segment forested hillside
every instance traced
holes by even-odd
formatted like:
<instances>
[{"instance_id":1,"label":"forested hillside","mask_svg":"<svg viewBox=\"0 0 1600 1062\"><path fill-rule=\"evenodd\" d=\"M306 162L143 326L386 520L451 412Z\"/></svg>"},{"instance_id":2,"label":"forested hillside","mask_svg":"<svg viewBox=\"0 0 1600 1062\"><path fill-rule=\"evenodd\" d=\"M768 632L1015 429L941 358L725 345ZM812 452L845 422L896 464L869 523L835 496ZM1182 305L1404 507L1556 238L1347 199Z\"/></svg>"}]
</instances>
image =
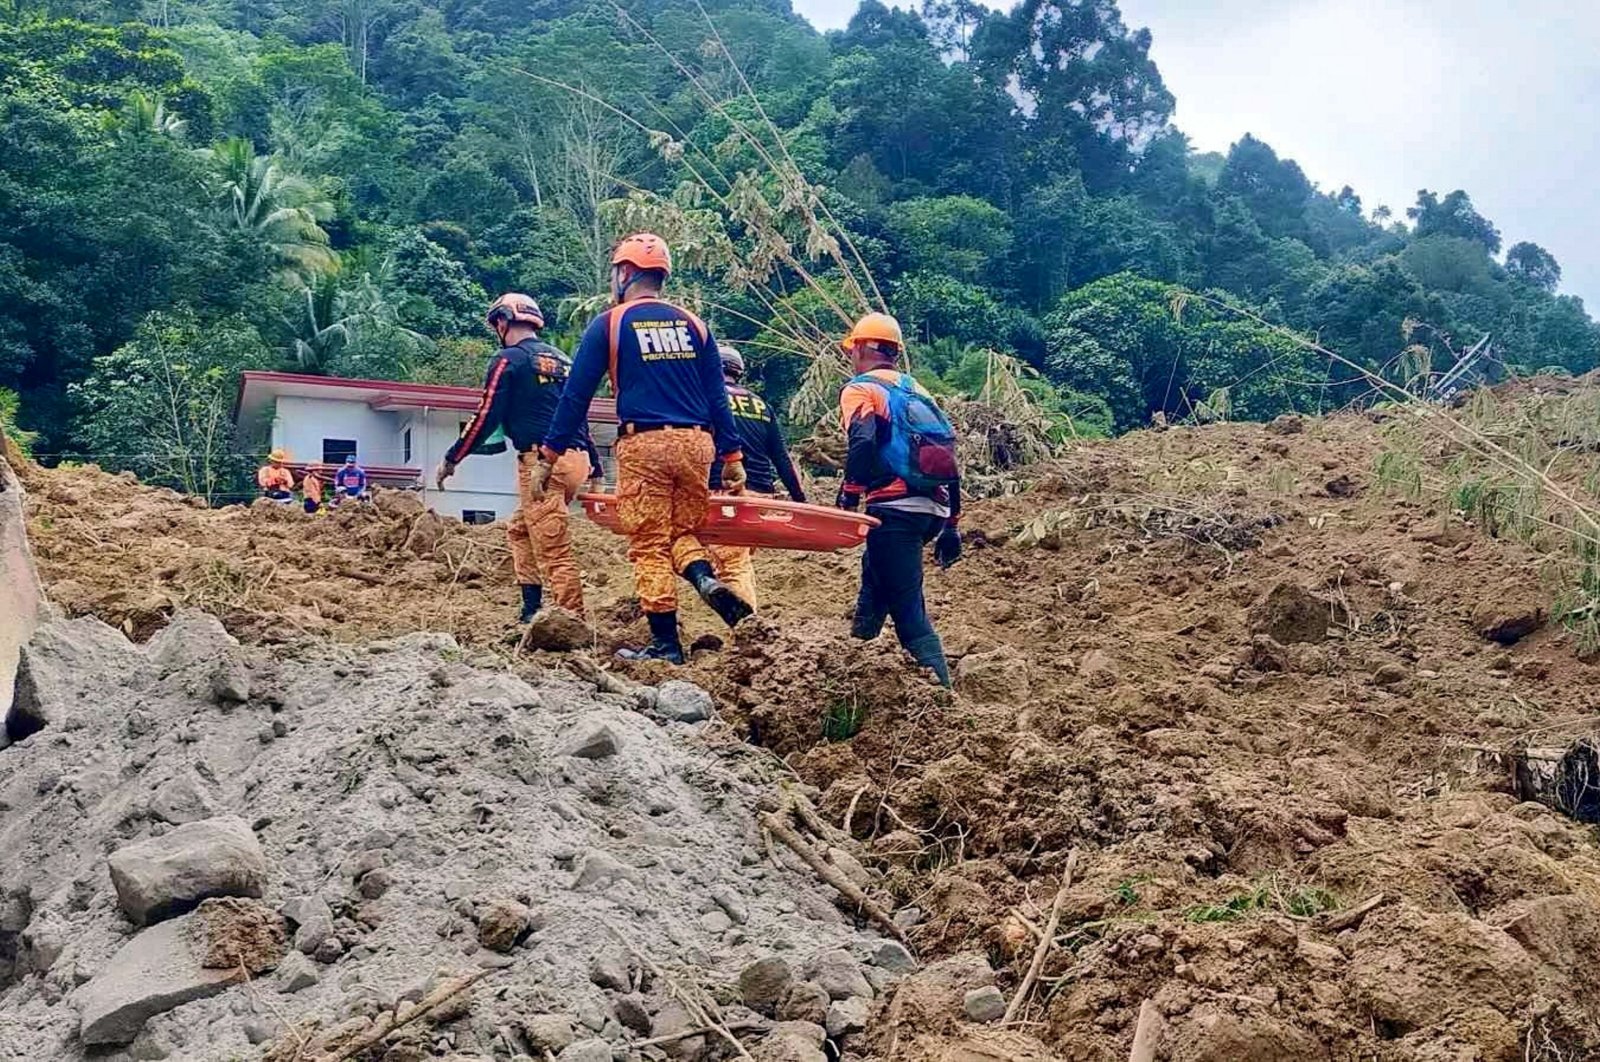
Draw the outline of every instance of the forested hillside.
<instances>
[{"instance_id":1,"label":"forested hillside","mask_svg":"<svg viewBox=\"0 0 1600 1062\"><path fill-rule=\"evenodd\" d=\"M1367 205L1351 188L1319 189L1269 145L1245 134L1224 157L1196 154L1170 120L1175 102L1149 57L1150 34L1124 26L1114 1L1026 0L1002 14L959 0L931 0L920 16L866 0L845 31L820 35L779 0L648 0L621 7L585 0L115 0L103 3L6 0L0 35L0 404L16 404L40 455L81 455L185 486L184 452L223 440L237 371L252 367L474 383L489 346L480 318L490 294L516 288L540 298L567 340L596 304L608 248L619 229L648 222L674 240L686 289L723 335L744 341L770 397L792 397L841 312L880 299L913 330L916 368L937 389L976 394L1009 353L1040 374L1026 384L1060 426L1080 432L1129 430L1153 416L1260 418L1341 405L1370 384L1266 324L1283 325L1396 382L1441 369L1487 332L1508 368L1586 371L1600 363L1600 334L1578 299L1557 294L1560 266L1523 233L1502 235L1462 191L1421 191L1414 205ZM1217 301L1174 298L1176 290L1215 294Z\"/></svg>"}]
</instances>

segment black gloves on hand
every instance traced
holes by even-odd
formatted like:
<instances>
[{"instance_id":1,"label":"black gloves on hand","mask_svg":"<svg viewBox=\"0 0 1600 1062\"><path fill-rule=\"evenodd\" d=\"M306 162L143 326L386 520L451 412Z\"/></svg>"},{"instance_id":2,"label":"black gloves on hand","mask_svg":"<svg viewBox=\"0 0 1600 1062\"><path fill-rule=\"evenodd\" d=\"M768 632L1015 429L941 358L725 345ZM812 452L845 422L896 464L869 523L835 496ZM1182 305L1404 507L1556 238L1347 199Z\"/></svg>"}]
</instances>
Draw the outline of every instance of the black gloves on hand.
<instances>
[{"instance_id":1,"label":"black gloves on hand","mask_svg":"<svg viewBox=\"0 0 1600 1062\"><path fill-rule=\"evenodd\" d=\"M934 542L934 559L943 569L947 569L959 560L962 552L962 537L956 525L948 523Z\"/></svg>"},{"instance_id":2,"label":"black gloves on hand","mask_svg":"<svg viewBox=\"0 0 1600 1062\"><path fill-rule=\"evenodd\" d=\"M836 497L835 507L849 511L855 511L860 505L860 494L841 487Z\"/></svg>"}]
</instances>

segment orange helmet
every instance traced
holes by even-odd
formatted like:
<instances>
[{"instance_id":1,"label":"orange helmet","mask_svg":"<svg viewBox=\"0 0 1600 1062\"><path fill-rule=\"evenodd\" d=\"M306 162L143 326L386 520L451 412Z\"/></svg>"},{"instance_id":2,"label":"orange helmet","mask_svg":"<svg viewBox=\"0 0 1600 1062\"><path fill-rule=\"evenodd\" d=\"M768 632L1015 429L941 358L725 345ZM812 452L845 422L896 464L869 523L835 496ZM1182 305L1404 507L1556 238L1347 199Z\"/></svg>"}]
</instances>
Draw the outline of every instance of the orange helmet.
<instances>
[{"instance_id":1,"label":"orange helmet","mask_svg":"<svg viewBox=\"0 0 1600 1062\"><path fill-rule=\"evenodd\" d=\"M495 300L486 315L486 322L492 330L498 320L527 324L536 329L542 329L545 323L539 306L533 298L524 293L505 293Z\"/></svg>"},{"instance_id":2,"label":"orange helmet","mask_svg":"<svg viewBox=\"0 0 1600 1062\"><path fill-rule=\"evenodd\" d=\"M669 275L672 269L671 254L665 241L657 235L650 233L638 233L623 238L616 247L612 259L613 266L625 263L633 265L639 269L658 270Z\"/></svg>"},{"instance_id":3,"label":"orange helmet","mask_svg":"<svg viewBox=\"0 0 1600 1062\"><path fill-rule=\"evenodd\" d=\"M883 313L873 312L867 314L857 321L846 336L841 344L846 351L853 351L859 343L873 341L892 344L897 350L904 350L903 332L899 323L893 316Z\"/></svg>"}]
</instances>

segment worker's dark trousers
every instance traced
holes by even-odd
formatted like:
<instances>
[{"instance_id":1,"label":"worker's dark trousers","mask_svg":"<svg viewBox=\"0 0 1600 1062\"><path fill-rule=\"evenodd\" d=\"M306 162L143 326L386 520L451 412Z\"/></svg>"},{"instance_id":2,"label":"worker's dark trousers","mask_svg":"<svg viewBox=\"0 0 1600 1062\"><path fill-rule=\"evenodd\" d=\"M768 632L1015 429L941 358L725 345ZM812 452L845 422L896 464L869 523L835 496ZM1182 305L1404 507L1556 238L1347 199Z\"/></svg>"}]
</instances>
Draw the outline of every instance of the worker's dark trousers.
<instances>
[{"instance_id":1,"label":"worker's dark trousers","mask_svg":"<svg viewBox=\"0 0 1600 1062\"><path fill-rule=\"evenodd\" d=\"M923 594L923 553L925 545L940 533L946 520L936 515L903 511L871 505L867 512L882 522L867 533L862 563L862 579L852 631L857 638L876 638L887 618L892 618L899 643L916 656L929 637L937 638L926 612Z\"/></svg>"}]
</instances>

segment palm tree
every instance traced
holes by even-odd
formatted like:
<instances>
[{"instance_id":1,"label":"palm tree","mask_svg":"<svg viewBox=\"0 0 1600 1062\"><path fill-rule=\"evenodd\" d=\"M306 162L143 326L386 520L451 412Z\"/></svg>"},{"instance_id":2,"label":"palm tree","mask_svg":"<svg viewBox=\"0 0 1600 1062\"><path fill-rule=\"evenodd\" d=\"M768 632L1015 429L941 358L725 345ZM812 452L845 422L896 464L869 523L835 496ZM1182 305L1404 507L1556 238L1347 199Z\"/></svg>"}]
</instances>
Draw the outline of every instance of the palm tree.
<instances>
[{"instance_id":1,"label":"palm tree","mask_svg":"<svg viewBox=\"0 0 1600 1062\"><path fill-rule=\"evenodd\" d=\"M140 91L134 91L129 94L120 113L107 119L108 124L125 137L150 136L163 136L175 139L183 138L187 128L187 121L175 113L167 110L161 97L151 97Z\"/></svg>"},{"instance_id":2,"label":"palm tree","mask_svg":"<svg viewBox=\"0 0 1600 1062\"><path fill-rule=\"evenodd\" d=\"M274 156L258 156L249 139L233 137L210 149L210 157L219 174L219 200L234 229L251 234L271 249L282 266L281 275L287 280L305 283L307 278L337 267L337 258L320 223L333 216L333 206L310 180L285 170Z\"/></svg>"},{"instance_id":3,"label":"palm tree","mask_svg":"<svg viewBox=\"0 0 1600 1062\"><path fill-rule=\"evenodd\" d=\"M287 320L294 335L291 352L298 367L313 372L325 372L333 358L363 338L376 338L388 344L395 368L403 368L407 356L430 341L420 334L403 326L396 304L388 298L374 272L374 257L370 252L352 251L341 258L335 254L332 267L318 273L300 287L297 315Z\"/></svg>"}]
</instances>

